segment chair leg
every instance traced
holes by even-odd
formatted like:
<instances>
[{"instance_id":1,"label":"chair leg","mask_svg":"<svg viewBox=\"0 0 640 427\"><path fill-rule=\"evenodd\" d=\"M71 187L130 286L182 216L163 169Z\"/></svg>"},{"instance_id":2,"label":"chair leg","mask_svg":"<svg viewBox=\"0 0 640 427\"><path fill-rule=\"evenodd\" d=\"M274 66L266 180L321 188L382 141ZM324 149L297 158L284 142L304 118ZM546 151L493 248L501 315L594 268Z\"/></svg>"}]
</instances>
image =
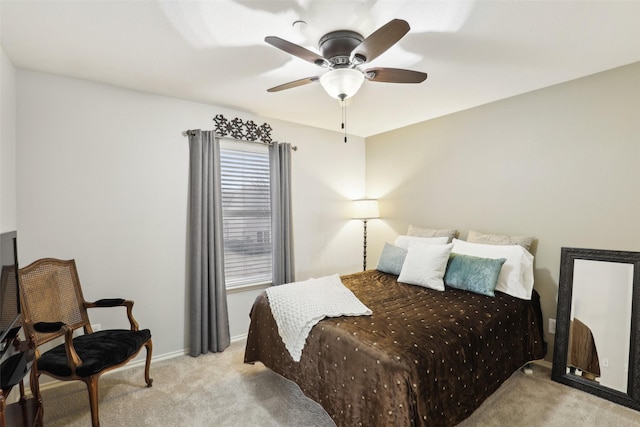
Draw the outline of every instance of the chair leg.
<instances>
[{"instance_id":1,"label":"chair leg","mask_svg":"<svg viewBox=\"0 0 640 427\"><path fill-rule=\"evenodd\" d=\"M92 427L99 427L100 423L99 422L98 397L98 383L99 375L93 375L84 379L87 386L89 395L90 406L92 423Z\"/></svg>"},{"instance_id":2,"label":"chair leg","mask_svg":"<svg viewBox=\"0 0 640 427\"><path fill-rule=\"evenodd\" d=\"M39 387L39 374L35 374L35 369L32 369L30 376L30 387L33 397L36 401L38 408L38 412L37 419L35 425L41 427L43 426L43 415L44 410L42 398Z\"/></svg>"},{"instance_id":3,"label":"chair leg","mask_svg":"<svg viewBox=\"0 0 640 427\"><path fill-rule=\"evenodd\" d=\"M152 355L152 347L153 347L151 339L145 344L146 349L146 353L145 374L145 379L147 386L148 387L152 387L153 380L150 376L150 366Z\"/></svg>"}]
</instances>

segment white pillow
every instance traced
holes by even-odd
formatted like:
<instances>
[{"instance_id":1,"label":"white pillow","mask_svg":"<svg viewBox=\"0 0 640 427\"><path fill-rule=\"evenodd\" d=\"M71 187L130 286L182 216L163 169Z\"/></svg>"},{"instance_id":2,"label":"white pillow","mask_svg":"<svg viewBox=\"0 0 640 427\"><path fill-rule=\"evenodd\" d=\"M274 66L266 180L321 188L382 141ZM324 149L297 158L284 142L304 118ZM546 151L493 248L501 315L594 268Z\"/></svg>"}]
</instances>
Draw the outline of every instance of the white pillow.
<instances>
[{"instance_id":1,"label":"white pillow","mask_svg":"<svg viewBox=\"0 0 640 427\"><path fill-rule=\"evenodd\" d=\"M506 258L506 262L503 265L497 283L496 290L503 292L518 298L530 300L532 292L534 279L533 276L533 261L534 257L525 249L519 245L497 245L473 243L455 239L453 239L453 253L493 259Z\"/></svg>"},{"instance_id":2,"label":"white pillow","mask_svg":"<svg viewBox=\"0 0 640 427\"><path fill-rule=\"evenodd\" d=\"M409 246L405 260L398 278L398 282L421 286L441 291L445 290L443 279L453 244L427 244L415 242Z\"/></svg>"},{"instance_id":3,"label":"white pillow","mask_svg":"<svg viewBox=\"0 0 640 427\"><path fill-rule=\"evenodd\" d=\"M443 245L448 243L448 237L418 237L414 236L400 235L395 240L394 245L400 247L407 250L412 242L416 242L428 244L432 244Z\"/></svg>"}]
</instances>

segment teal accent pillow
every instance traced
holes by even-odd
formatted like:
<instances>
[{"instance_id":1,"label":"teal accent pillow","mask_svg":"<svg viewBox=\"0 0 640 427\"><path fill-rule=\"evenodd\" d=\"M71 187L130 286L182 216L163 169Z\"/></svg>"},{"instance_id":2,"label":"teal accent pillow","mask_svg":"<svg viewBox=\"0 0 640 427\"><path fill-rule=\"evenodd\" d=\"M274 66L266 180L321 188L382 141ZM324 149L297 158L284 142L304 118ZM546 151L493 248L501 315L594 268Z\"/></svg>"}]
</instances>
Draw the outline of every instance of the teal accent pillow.
<instances>
[{"instance_id":1,"label":"teal accent pillow","mask_svg":"<svg viewBox=\"0 0 640 427\"><path fill-rule=\"evenodd\" d=\"M506 262L506 258L491 259L453 253L449 257L447 269L444 276L444 281L447 286L493 297L502 265Z\"/></svg>"},{"instance_id":2,"label":"teal accent pillow","mask_svg":"<svg viewBox=\"0 0 640 427\"><path fill-rule=\"evenodd\" d=\"M396 275L400 275L408 250L390 244L386 242L378 262L376 269L379 271Z\"/></svg>"}]
</instances>

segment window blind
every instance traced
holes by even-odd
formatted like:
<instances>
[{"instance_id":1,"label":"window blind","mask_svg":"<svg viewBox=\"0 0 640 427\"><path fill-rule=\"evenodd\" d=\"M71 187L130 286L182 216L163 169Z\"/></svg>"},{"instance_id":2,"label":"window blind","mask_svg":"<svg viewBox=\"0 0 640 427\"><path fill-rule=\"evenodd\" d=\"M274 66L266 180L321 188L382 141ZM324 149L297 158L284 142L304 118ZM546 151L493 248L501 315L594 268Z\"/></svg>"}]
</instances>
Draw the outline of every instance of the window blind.
<instances>
[{"instance_id":1,"label":"window blind","mask_svg":"<svg viewBox=\"0 0 640 427\"><path fill-rule=\"evenodd\" d=\"M238 148L227 148L228 144L221 148L221 175L225 267L226 285L228 287L271 282L272 276L271 208L270 203L269 159L267 147L240 143L232 145Z\"/></svg>"}]
</instances>

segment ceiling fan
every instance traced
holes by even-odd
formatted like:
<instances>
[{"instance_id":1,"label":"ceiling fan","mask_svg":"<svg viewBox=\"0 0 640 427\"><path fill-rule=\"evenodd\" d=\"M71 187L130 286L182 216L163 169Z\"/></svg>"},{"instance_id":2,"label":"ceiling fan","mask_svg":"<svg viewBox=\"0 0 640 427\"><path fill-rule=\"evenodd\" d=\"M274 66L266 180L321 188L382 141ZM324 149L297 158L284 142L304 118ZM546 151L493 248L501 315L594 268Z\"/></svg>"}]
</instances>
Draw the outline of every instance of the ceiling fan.
<instances>
[{"instance_id":1,"label":"ceiling fan","mask_svg":"<svg viewBox=\"0 0 640 427\"><path fill-rule=\"evenodd\" d=\"M395 44L411 29L406 21L399 19L394 19L378 29L366 38L356 32L348 30L342 30L330 32L320 38L318 45L321 55L300 46L275 36L269 36L265 38L265 42L292 55L330 70L320 76L307 77L270 88L267 92L276 92L319 81L329 95L342 101L354 95L359 89L365 79L374 82L401 83L421 83L427 78L427 74L422 72L395 68L373 67L362 71L357 67L372 61Z\"/></svg>"}]
</instances>

